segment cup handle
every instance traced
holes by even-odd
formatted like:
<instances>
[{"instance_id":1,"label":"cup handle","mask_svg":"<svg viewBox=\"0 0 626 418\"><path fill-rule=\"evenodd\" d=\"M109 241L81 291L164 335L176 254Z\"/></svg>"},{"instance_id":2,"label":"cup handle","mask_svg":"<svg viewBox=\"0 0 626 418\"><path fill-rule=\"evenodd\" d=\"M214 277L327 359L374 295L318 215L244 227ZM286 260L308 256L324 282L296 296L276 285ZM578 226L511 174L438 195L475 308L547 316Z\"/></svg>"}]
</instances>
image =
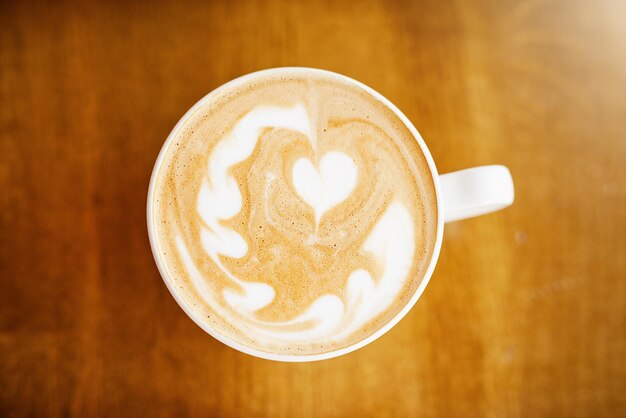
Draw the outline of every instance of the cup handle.
<instances>
[{"instance_id":1,"label":"cup handle","mask_svg":"<svg viewBox=\"0 0 626 418\"><path fill-rule=\"evenodd\" d=\"M507 167L500 165L489 165L471 168L441 175L440 180L442 195L444 222L451 222L490 213L502 209L512 204L514 200L514 189L512 177Z\"/></svg>"}]
</instances>

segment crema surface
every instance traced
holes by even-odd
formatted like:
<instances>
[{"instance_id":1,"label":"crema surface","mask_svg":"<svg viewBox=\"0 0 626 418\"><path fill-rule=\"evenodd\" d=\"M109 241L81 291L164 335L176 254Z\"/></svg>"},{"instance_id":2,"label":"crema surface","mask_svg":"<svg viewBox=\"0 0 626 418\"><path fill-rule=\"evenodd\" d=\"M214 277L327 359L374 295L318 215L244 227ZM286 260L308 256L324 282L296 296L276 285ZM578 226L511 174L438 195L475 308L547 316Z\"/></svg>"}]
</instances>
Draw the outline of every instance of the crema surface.
<instances>
[{"instance_id":1,"label":"crema surface","mask_svg":"<svg viewBox=\"0 0 626 418\"><path fill-rule=\"evenodd\" d=\"M185 119L165 152L165 157L157 175L152 205L156 244L171 286L200 318L221 335L253 348L272 353L315 354L343 348L366 338L390 321L410 299L426 272L436 241L437 216L435 190L426 159L408 128L388 107L363 89L334 75L296 71L272 75L260 75L215 94Z\"/></svg>"}]
</instances>

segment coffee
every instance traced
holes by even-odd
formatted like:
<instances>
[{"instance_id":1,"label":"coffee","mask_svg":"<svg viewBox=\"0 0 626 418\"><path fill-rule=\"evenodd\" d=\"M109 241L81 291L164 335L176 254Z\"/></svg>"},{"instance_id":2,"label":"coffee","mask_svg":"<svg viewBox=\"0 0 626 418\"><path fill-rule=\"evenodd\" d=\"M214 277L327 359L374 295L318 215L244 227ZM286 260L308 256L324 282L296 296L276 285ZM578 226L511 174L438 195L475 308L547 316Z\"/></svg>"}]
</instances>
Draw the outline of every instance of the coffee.
<instances>
[{"instance_id":1,"label":"coffee","mask_svg":"<svg viewBox=\"0 0 626 418\"><path fill-rule=\"evenodd\" d=\"M171 287L206 325L228 339L264 352L300 355L324 353L349 346L368 337L389 322L408 302L426 273L435 246L437 227L437 206L435 188L426 158L409 129L390 108L373 95L352 82L334 74L302 70L254 75L210 95L181 123L168 146L156 178L152 206L156 246Z\"/></svg>"}]
</instances>

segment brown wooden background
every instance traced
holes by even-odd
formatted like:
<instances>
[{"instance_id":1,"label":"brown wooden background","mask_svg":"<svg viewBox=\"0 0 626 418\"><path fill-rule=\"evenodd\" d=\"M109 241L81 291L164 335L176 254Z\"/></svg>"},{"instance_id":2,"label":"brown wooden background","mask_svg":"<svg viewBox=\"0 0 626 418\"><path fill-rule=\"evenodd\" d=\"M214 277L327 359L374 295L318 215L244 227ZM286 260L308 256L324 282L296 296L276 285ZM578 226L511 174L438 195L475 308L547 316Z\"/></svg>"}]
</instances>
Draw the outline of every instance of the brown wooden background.
<instances>
[{"instance_id":1,"label":"brown wooden background","mask_svg":"<svg viewBox=\"0 0 626 418\"><path fill-rule=\"evenodd\" d=\"M0 17L0 417L264 416L553 417L626 417L626 3L619 1L342 1L285 1L213 2L1 2ZM441 173L480 164L508 164L516 181L516 205L501 213L447 226L439 265L425 294L408 316L381 340L345 357L311 364L281 364L252 358L225 347L202 332L183 313L166 290L152 260L145 227L145 200L149 176L157 153L173 125L198 98L228 80L253 70L286 65L314 66L341 72L373 86L397 104L414 122L429 145Z\"/></svg>"}]
</instances>

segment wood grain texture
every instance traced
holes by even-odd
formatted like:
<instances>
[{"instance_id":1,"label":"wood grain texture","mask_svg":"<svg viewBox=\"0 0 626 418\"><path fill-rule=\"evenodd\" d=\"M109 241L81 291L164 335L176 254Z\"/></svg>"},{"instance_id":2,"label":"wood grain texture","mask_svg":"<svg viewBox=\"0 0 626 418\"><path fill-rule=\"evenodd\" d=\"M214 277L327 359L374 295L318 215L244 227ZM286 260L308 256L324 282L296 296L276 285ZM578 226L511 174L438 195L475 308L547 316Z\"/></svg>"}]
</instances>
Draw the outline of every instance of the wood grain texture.
<instances>
[{"instance_id":1,"label":"wood grain texture","mask_svg":"<svg viewBox=\"0 0 626 418\"><path fill-rule=\"evenodd\" d=\"M212 2L1 2L0 19L0 416L90 417L99 416L436 417L624 417L626 413L626 3L618 1L480 1L476 2L290 1ZM439 266L421 300L399 325L372 345L341 358L310 364L280 364L245 356L211 339L184 315L162 283L151 256L145 225L145 200L150 171L162 143L180 116L201 96L234 77L258 69L289 65L313 66L341 72L374 87L398 105L420 130L442 172L493 162L509 165L516 181L516 204L495 215L447 225Z\"/></svg>"}]
</instances>

